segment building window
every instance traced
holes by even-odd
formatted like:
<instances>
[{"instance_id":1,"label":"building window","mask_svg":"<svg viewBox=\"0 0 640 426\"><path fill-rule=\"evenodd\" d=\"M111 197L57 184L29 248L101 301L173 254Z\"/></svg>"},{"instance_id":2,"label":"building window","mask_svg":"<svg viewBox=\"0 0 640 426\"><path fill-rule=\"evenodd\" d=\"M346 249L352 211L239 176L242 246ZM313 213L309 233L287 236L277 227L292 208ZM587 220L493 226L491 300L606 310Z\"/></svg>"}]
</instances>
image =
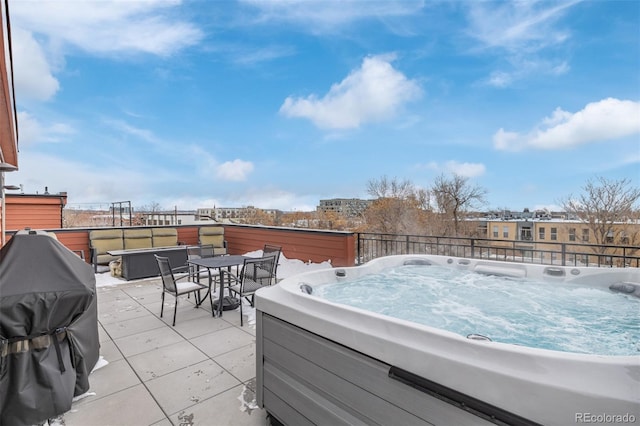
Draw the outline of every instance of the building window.
<instances>
[{"instance_id":1,"label":"building window","mask_svg":"<svg viewBox=\"0 0 640 426\"><path fill-rule=\"evenodd\" d=\"M540 240L544 240L545 238L545 229L544 227L540 227L539 230L539 238Z\"/></svg>"},{"instance_id":2,"label":"building window","mask_svg":"<svg viewBox=\"0 0 640 426\"><path fill-rule=\"evenodd\" d=\"M622 231L621 236L621 243L624 244L629 244L630 240L629 241L629 237L626 231Z\"/></svg>"},{"instance_id":3,"label":"building window","mask_svg":"<svg viewBox=\"0 0 640 426\"><path fill-rule=\"evenodd\" d=\"M610 231L608 231L606 236L605 239L605 243L609 244L613 244L614 240L614 233L611 229Z\"/></svg>"},{"instance_id":4,"label":"building window","mask_svg":"<svg viewBox=\"0 0 640 426\"><path fill-rule=\"evenodd\" d=\"M531 228L522 228L521 231L521 240L528 241L532 240L532 237Z\"/></svg>"},{"instance_id":5,"label":"building window","mask_svg":"<svg viewBox=\"0 0 640 426\"><path fill-rule=\"evenodd\" d=\"M553 227L551 227L550 230L550 238L552 241L556 241L557 239L557 228Z\"/></svg>"},{"instance_id":6,"label":"building window","mask_svg":"<svg viewBox=\"0 0 640 426\"><path fill-rule=\"evenodd\" d=\"M576 241L576 228L569 228L569 241Z\"/></svg>"},{"instance_id":7,"label":"building window","mask_svg":"<svg viewBox=\"0 0 640 426\"><path fill-rule=\"evenodd\" d=\"M589 242L589 229L582 229L582 242Z\"/></svg>"},{"instance_id":8,"label":"building window","mask_svg":"<svg viewBox=\"0 0 640 426\"><path fill-rule=\"evenodd\" d=\"M498 238L499 234L498 233L498 226L493 226L493 236L494 238Z\"/></svg>"},{"instance_id":9,"label":"building window","mask_svg":"<svg viewBox=\"0 0 640 426\"><path fill-rule=\"evenodd\" d=\"M509 238L509 230L508 226L504 226L503 229L503 238Z\"/></svg>"}]
</instances>

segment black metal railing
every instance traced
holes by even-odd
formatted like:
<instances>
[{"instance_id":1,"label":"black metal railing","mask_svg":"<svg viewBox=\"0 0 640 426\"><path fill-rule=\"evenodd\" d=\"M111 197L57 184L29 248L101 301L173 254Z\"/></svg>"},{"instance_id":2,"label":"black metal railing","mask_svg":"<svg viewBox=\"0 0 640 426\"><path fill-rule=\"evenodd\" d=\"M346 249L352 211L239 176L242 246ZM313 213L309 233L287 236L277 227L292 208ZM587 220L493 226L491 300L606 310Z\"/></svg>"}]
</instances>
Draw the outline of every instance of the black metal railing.
<instances>
[{"instance_id":1,"label":"black metal railing","mask_svg":"<svg viewBox=\"0 0 640 426\"><path fill-rule=\"evenodd\" d=\"M575 243L494 240L479 238L449 237L368 233L357 233L356 263L361 264L378 257L402 254L430 254L529 263L569 266L629 267L640 267L640 246L603 245Z\"/></svg>"}]
</instances>

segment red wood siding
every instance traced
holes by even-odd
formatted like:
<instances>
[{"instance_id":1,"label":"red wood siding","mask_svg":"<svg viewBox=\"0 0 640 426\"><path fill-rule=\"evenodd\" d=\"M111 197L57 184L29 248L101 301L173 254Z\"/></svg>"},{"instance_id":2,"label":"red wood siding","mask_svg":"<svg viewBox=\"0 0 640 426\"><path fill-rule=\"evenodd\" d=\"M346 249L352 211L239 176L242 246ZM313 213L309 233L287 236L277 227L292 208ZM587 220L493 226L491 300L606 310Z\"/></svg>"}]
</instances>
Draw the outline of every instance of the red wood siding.
<instances>
[{"instance_id":1,"label":"red wood siding","mask_svg":"<svg viewBox=\"0 0 640 426\"><path fill-rule=\"evenodd\" d=\"M331 232L268 227L259 227L236 225L225 225L225 238L228 243L229 254L239 254L262 249L266 243L282 246L284 257L317 263L330 260L333 266L353 266L355 262L355 234L342 232Z\"/></svg>"},{"instance_id":2,"label":"red wood siding","mask_svg":"<svg viewBox=\"0 0 640 426\"><path fill-rule=\"evenodd\" d=\"M178 240L179 244L192 245L198 245L198 226L192 226L188 227L177 227L178 236Z\"/></svg>"},{"instance_id":3,"label":"red wood siding","mask_svg":"<svg viewBox=\"0 0 640 426\"><path fill-rule=\"evenodd\" d=\"M18 165L18 150L14 114L14 105L15 101L10 83L14 78L11 71L11 66L6 66L14 59L7 56L8 50L4 47L8 45L10 50L9 40L5 40L5 30L8 34L9 28L9 13L7 7L9 2L2 2L1 9L2 15L0 29L0 161L9 163L16 166Z\"/></svg>"},{"instance_id":4,"label":"red wood siding","mask_svg":"<svg viewBox=\"0 0 640 426\"><path fill-rule=\"evenodd\" d=\"M82 250L86 261L90 264L89 241L89 234L87 230L63 229L65 230L59 230L53 231L56 235L57 239L64 245L71 250L78 251Z\"/></svg>"},{"instance_id":5,"label":"red wood siding","mask_svg":"<svg viewBox=\"0 0 640 426\"><path fill-rule=\"evenodd\" d=\"M38 229L43 229L60 228L62 225L62 209L66 203L66 195L53 196L29 195L20 195L6 194L6 231L13 231L21 230L25 228Z\"/></svg>"},{"instance_id":6,"label":"red wood siding","mask_svg":"<svg viewBox=\"0 0 640 426\"><path fill-rule=\"evenodd\" d=\"M342 267L355 265L355 237L353 233L343 232L301 230L284 228L241 225L225 225L225 236L230 254L239 254L262 249L265 243L280 245L285 256L290 259L298 259L305 262L310 261L317 263L330 260L333 266ZM89 231L97 228L69 228L61 229L56 227L44 228L36 228L32 229L43 229L55 233L58 240L71 250L83 250L86 261L90 263L89 248ZM179 225L174 227L178 230L178 241L186 245L198 245L198 225ZM148 227L135 227L139 229ZM122 229L127 227L116 227Z\"/></svg>"}]
</instances>

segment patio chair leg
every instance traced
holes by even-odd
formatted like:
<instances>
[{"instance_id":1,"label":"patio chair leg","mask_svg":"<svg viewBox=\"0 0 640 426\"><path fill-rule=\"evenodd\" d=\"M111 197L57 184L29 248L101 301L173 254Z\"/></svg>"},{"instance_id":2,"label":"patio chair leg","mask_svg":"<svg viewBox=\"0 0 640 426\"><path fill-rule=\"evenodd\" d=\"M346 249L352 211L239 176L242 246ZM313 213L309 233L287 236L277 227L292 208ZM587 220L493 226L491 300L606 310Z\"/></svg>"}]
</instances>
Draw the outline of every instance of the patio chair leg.
<instances>
[{"instance_id":1,"label":"patio chair leg","mask_svg":"<svg viewBox=\"0 0 640 426\"><path fill-rule=\"evenodd\" d=\"M241 324L241 328L243 325L243 319L242 302L242 298L239 298L240 308Z\"/></svg>"},{"instance_id":2,"label":"patio chair leg","mask_svg":"<svg viewBox=\"0 0 640 426\"><path fill-rule=\"evenodd\" d=\"M163 290L162 295L162 300L161 309L161 313L160 317L162 318L163 314L164 302L165 297L165 293Z\"/></svg>"},{"instance_id":3,"label":"patio chair leg","mask_svg":"<svg viewBox=\"0 0 640 426\"><path fill-rule=\"evenodd\" d=\"M176 317L177 311L178 297L176 294L175 301L174 313L173 324L171 325L175 326L175 324Z\"/></svg>"}]
</instances>

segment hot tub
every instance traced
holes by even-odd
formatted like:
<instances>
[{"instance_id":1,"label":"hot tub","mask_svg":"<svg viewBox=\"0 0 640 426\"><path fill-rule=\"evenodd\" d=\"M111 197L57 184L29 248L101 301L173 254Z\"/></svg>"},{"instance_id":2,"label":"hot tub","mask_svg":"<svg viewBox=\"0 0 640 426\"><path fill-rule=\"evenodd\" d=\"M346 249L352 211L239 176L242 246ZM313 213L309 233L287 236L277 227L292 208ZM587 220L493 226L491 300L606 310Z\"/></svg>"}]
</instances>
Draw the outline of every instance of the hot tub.
<instances>
[{"instance_id":1,"label":"hot tub","mask_svg":"<svg viewBox=\"0 0 640 426\"><path fill-rule=\"evenodd\" d=\"M275 418L285 424L439 424L443 425L512 424L562 425L580 423L616 424L640 422L640 355L610 356L563 352L483 340L325 300L313 294L314 286L357 278L405 264L424 266L440 265L491 275L539 279L557 284L608 288L611 284L640 285L640 271L635 268L616 269L531 265L440 256L402 255L376 259L363 266L310 272L285 279L276 286L262 289L256 293L257 402Z\"/></svg>"}]
</instances>

